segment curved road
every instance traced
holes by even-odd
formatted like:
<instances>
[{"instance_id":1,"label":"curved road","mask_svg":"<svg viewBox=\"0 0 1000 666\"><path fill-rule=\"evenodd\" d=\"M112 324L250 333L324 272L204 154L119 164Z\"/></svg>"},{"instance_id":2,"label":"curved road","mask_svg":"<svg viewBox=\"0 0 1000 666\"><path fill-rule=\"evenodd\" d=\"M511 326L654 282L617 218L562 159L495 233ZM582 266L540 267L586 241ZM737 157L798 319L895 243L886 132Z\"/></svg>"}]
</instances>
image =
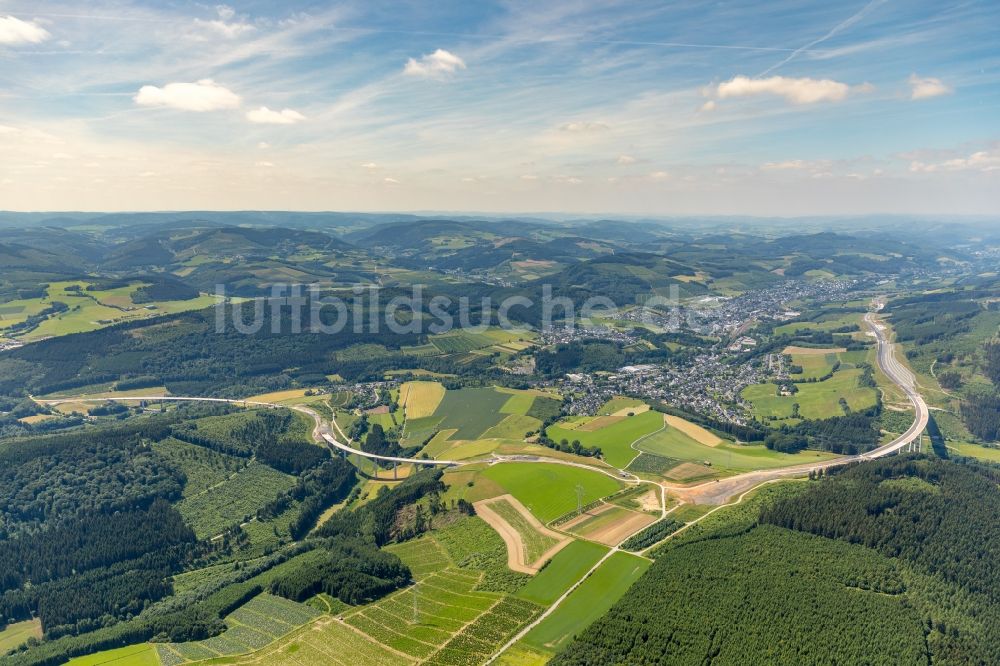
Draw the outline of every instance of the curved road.
<instances>
[{"instance_id":1,"label":"curved road","mask_svg":"<svg viewBox=\"0 0 1000 666\"><path fill-rule=\"evenodd\" d=\"M410 463L435 466L451 466L464 464L463 462L443 460L395 457L376 455L353 448L337 440L317 412L303 405L286 405L261 401L236 399L152 395L154 396L112 396L97 398L83 398L33 399L40 404L53 405L72 403L125 402L161 402L165 401L184 402L206 402L232 404L244 407L284 408L291 409L310 416L316 424L313 434L316 441L324 441L332 447L348 453L383 461L397 463Z\"/></svg>"},{"instance_id":2,"label":"curved road","mask_svg":"<svg viewBox=\"0 0 1000 666\"><path fill-rule=\"evenodd\" d=\"M784 478L806 475L811 471L831 468L890 455L904 448L918 438L927 426L929 409L917 389L913 374L895 358L895 349L886 334L886 326L876 319L874 312L865 315L865 321L877 342L877 363L885 375L902 389L915 410L915 420L907 431L892 441L864 454L842 457L831 460L776 469L750 472L694 486L683 486L666 483L656 484L687 502L718 505L763 483ZM436 466L459 466L471 462L431 459L383 456L361 451L337 439L317 412L303 405L284 405L262 401L216 398L161 396L121 396L98 398L65 398L45 400L37 399L40 404L56 404L76 402L143 402L178 401L226 403L246 407L290 408L310 416L316 424L313 433L315 439L345 453L396 464L410 464ZM630 483L639 481L634 475L615 469L604 469L590 465L552 458L533 456L506 456L493 458L490 463L513 462L527 462L570 465L592 469ZM333 425L343 438L347 439L334 420Z\"/></svg>"},{"instance_id":3,"label":"curved road","mask_svg":"<svg viewBox=\"0 0 1000 666\"><path fill-rule=\"evenodd\" d=\"M665 484L666 488L686 501L701 504L722 504L735 495L740 494L762 483L783 478L805 475L814 470L828 469L856 462L883 457L897 452L919 438L928 423L929 409L917 389L914 376L895 357L895 348L887 336L885 325L878 321L873 312L865 315L865 321L877 342L877 360L879 367L888 378L903 390L915 411L915 419L907 431L890 442L864 454L842 457L820 463L806 464L777 469L751 472L690 487L675 486Z\"/></svg>"}]
</instances>

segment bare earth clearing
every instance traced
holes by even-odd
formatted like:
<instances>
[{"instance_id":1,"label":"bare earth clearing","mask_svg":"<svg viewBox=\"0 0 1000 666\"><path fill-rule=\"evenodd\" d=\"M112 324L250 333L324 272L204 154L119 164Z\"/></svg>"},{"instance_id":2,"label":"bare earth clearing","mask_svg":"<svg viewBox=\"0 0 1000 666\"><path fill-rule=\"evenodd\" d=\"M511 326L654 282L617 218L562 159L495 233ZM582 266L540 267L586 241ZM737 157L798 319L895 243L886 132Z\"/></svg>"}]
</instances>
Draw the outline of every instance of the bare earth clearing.
<instances>
[{"instance_id":1,"label":"bare earth clearing","mask_svg":"<svg viewBox=\"0 0 1000 666\"><path fill-rule=\"evenodd\" d=\"M842 353L847 351L847 349L842 347L834 348L812 348L793 346L788 346L783 350L782 354L793 355L822 355L834 353Z\"/></svg>"},{"instance_id":2,"label":"bare earth clearing","mask_svg":"<svg viewBox=\"0 0 1000 666\"><path fill-rule=\"evenodd\" d=\"M507 547L509 568L514 571L530 574L536 574L543 564L571 541L569 537L547 528L530 513L516 498L509 494L473 503L476 514L500 534ZM518 511L531 526L541 535L558 541L558 543L533 562L524 562L526 549L523 538L519 531L512 526L490 507L493 503L506 501Z\"/></svg>"}]
</instances>

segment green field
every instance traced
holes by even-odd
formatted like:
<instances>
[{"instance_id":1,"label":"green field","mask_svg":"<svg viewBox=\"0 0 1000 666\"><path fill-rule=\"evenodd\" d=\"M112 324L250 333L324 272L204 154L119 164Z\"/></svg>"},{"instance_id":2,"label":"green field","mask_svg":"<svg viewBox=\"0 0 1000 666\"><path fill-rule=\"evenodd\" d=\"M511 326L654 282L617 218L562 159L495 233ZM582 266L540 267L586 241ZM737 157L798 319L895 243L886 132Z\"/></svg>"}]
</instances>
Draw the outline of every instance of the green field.
<instances>
[{"instance_id":1,"label":"green field","mask_svg":"<svg viewBox=\"0 0 1000 666\"><path fill-rule=\"evenodd\" d=\"M482 471L482 476L496 483L519 500L543 523L547 523L576 509L577 504L576 485L584 487L582 502L586 504L617 491L622 487L621 483L602 473L565 465L538 463L503 463L493 465Z\"/></svg>"},{"instance_id":2,"label":"green field","mask_svg":"<svg viewBox=\"0 0 1000 666\"><path fill-rule=\"evenodd\" d=\"M499 423L505 415L500 412L510 396L490 388L468 388L447 392L435 411L435 416L444 416L438 427L443 430L456 429L452 439L474 440L479 438L485 431Z\"/></svg>"},{"instance_id":3,"label":"green field","mask_svg":"<svg viewBox=\"0 0 1000 666\"><path fill-rule=\"evenodd\" d=\"M500 411L506 414L517 415L526 415L531 408L536 396L529 393L518 393L510 396Z\"/></svg>"},{"instance_id":4,"label":"green field","mask_svg":"<svg viewBox=\"0 0 1000 666\"><path fill-rule=\"evenodd\" d=\"M10 624L0 631L0 656L22 645L31 637L41 638L42 634L41 622L38 620L29 620Z\"/></svg>"},{"instance_id":5,"label":"green field","mask_svg":"<svg viewBox=\"0 0 1000 666\"><path fill-rule=\"evenodd\" d=\"M831 459L835 455L823 452L805 451L795 454L788 454L772 451L761 445L739 445L723 443L715 447L702 445L676 428L668 427L664 430L657 432L642 440L637 446L641 451L676 460L700 463L710 463L714 470L721 473L729 471L735 472L782 467L798 464Z\"/></svg>"},{"instance_id":6,"label":"green field","mask_svg":"<svg viewBox=\"0 0 1000 666\"><path fill-rule=\"evenodd\" d=\"M152 644L138 644L76 658L66 663L71 666L160 666L161 662L157 655L157 649Z\"/></svg>"},{"instance_id":7,"label":"green field","mask_svg":"<svg viewBox=\"0 0 1000 666\"><path fill-rule=\"evenodd\" d=\"M483 433L482 438L486 439L490 438L513 439L518 441L523 440L527 432L537 431L541 427L542 422L532 417L516 414L510 414L499 423Z\"/></svg>"},{"instance_id":8,"label":"green field","mask_svg":"<svg viewBox=\"0 0 1000 666\"><path fill-rule=\"evenodd\" d=\"M792 360L793 364L799 366L803 369L803 373L790 375L794 381L813 379L817 379L830 373L839 359L838 354L834 353L828 353L826 354L792 354Z\"/></svg>"},{"instance_id":9,"label":"green field","mask_svg":"<svg viewBox=\"0 0 1000 666\"><path fill-rule=\"evenodd\" d=\"M553 603L589 570L593 567L608 550L606 546L584 540L575 540L558 552L552 560L521 589L517 592L517 596L541 605L547 606Z\"/></svg>"},{"instance_id":10,"label":"green field","mask_svg":"<svg viewBox=\"0 0 1000 666\"><path fill-rule=\"evenodd\" d=\"M862 321L863 315L860 313L830 313L818 317L816 321L794 322L788 323L774 328L774 335L778 335L793 334L799 330L831 331L840 328L853 325L860 326Z\"/></svg>"},{"instance_id":11,"label":"green field","mask_svg":"<svg viewBox=\"0 0 1000 666\"><path fill-rule=\"evenodd\" d=\"M844 413L838 402L842 396L853 411L862 411L876 405L876 389L858 386L858 380L862 373L861 369L847 369L836 372L832 378L821 382L801 383L797 384L799 392L790 396L778 396L776 384L768 383L748 386L742 393L743 397L752 403L755 417L766 422L770 416L779 419L792 418L794 404L799 403L799 413L803 418L820 419L842 416Z\"/></svg>"},{"instance_id":12,"label":"green field","mask_svg":"<svg viewBox=\"0 0 1000 666\"><path fill-rule=\"evenodd\" d=\"M524 561L529 564L536 562L541 556L558 543L557 539L540 533L529 522L511 503L504 499L490 504L489 508L495 512L521 535L524 552Z\"/></svg>"},{"instance_id":13,"label":"green field","mask_svg":"<svg viewBox=\"0 0 1000 666\"><path fill-rule=\"evenodd\" d=\"M531 647L552 652L556 652L567 645L570 640L607 612L611 607L646 570L652 563L648 560L622 552L616 552L576 589L567 598L557 609L524 637L523 642Z\"/></svg>"},{"instance_id":14,"label":"green field","mask_svg":"<svg viewBox=\"0 0 1000 666\"><path fill-rule=\"evenodd\" d=\"M966 456L989 462L1000 463L1000 448L983 446L973 443L948 441L946 446L961 456Z\"/></svg>"},{"instance_id":15,"label":"green field","mask_svg":"<svg viewBox=\"0 0 1000 666\"><path fill-rule=\"evenodd\" d=\"M86 290L91 282L81 281L50 282L46 298L14 301L4 304L0 319L0 331L46 309L53 302L63 302L69 309L45 320L35 329L23 335L25 340L35 340L43 337L64 335L95 330L118 322L211 307L216 301L214 297L204 296L185 301L165 301L142 304L133 303L130 294L145 283L137 281L129 286L106 290ZM69 289L76 285L82 288L78 291Z\"/></svg>"},{"instance_id":16,"label":"green field","mask_svg":"<svg viewBox=\"0 0 1000 666\"><path fill-rule=\"evenodd\" d=\"M557 424L547 428L548 437L557 442L565 439L570 442L578 439L583 446L591 447L597 446L601 448L606 461L615 467L624 468L639 454L631 445L642 438L663 428L663 415L658 412L647 411L621 420L595 431L567 428Z\"/></svg>"}]
</instances>

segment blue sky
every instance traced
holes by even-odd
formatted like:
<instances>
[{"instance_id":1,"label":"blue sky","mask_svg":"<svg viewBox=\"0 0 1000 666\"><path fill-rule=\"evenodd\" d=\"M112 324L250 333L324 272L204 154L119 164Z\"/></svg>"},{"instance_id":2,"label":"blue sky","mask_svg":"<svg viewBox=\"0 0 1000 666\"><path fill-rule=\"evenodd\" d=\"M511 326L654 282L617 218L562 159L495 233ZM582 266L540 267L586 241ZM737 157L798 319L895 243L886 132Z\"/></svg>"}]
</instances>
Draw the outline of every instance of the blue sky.
<instances>
[{"instance_id":1,"label":"blue sky","mask_svg":"<svg viewBox=\"0 0 1000 666\"><path fill-rule=\"evenodd\" d=\"M990 0L959 2L880 0L849 2L482 2L208 3L103 1L65 3L0 1L0 210L248 209L375 210L774 215L891 213L1000 214L1000 3Z\"/></svg>"}]
</instances>

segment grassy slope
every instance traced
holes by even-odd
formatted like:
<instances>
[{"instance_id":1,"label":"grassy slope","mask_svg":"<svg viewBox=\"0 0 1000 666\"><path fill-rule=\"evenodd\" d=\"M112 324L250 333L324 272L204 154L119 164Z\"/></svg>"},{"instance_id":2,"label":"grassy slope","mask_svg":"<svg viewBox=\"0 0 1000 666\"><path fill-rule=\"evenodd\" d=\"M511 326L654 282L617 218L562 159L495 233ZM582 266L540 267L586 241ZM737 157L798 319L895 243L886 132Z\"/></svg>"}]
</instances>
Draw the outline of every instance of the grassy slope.
<instances>
[{"instance_id":1,"label":"grassy slope","mask_svg":"<svg viewBox=\"0 0 1000 666\"><path fill-rule=\"evenodd\" d=\"M575 489L578 484L584 488L583 505L619 490L622 484L607 475L575 467L556 464L504 463L491 466L482 472L482 476L494 482L521 501L540 520L546 523L576 509L577 499Z\"/></svg>"},{"instance_id":2,"label":"grassy slope","mask_svg":"<svg viewBox=\"0 0 1000 666\"><path fill-rule=\"evenodd\" d=\"M531 647L552 651L556 651L568 644L571 639L604 614L650 566L650 561L622 552L616 552L589 577L550 615L524 637L524 642Z\"/></svg>"},{"instance_id":3,"label":"grassy slope","mask_svg":"<svg viewBox=\"0 0 1000 666\"><path fill-rule=\"evenodd\" d=\"M613 466L624 468L639 453L630 446L639 439L664 427L662 414L650 411L634 415L595 431L587 431L562 427L558 424L552 426L547 429L548 436L558 443L563 439L570 441L579 440L585 447L599 446L602 450L606 461Z\"/></svg>"}]
</instances>

